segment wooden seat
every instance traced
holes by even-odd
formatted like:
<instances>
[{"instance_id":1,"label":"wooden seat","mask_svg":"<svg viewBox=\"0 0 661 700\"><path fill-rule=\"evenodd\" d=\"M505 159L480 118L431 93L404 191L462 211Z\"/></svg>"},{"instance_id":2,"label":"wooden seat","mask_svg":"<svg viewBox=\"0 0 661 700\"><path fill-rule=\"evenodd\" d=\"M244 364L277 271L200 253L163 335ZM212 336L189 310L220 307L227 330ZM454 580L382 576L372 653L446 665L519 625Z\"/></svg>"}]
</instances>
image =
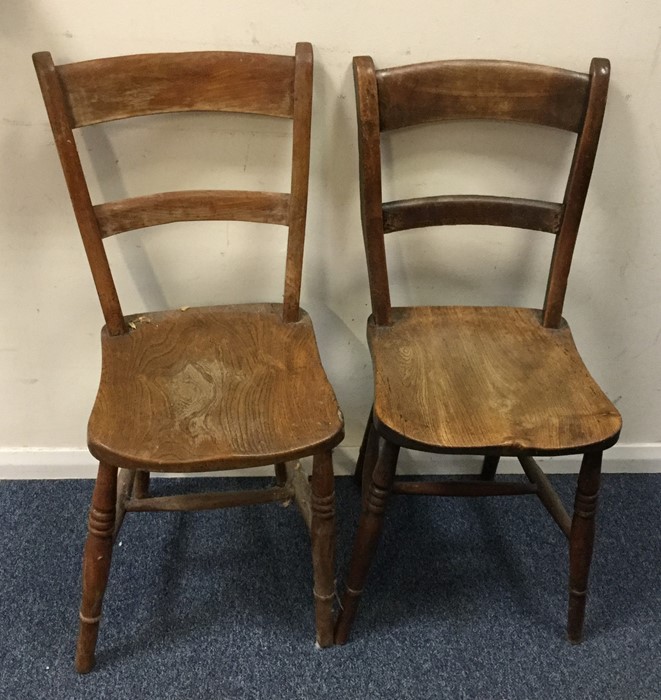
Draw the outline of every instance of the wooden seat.
<instances>
[{"instance_id":1,"label":"wooden seat","mask_svg":"<svg viewBox=\"0 0 661 700\"><path fill-rule=\"evenodd\" d=\"M502 455L575 453L609 446L615 442L621 427L620 416L589 374L578 353L566 322L552 332L541 325L541 310L505 307L414 307L392 309L392 325L380 326L371 321L368 326L368 338L374 364L375 383L374 422L379 433L394 443L420 450L480 454L492 452Z\"/></svg>"},{"instance_id":2,"label":"wooden seat","mask_svg":"<svg viewBox=\"0 0 661 700\"><path fill-rule=\"evenodd\" d=\"M90 450L97 459L127 468L178 472L226 469L275 464L334 447L344 426L333 393L321 365L310 318L303 311L297 323L283 323L281 305L265 304L239 306L194 308L153 313L127 318L137 327L131 333L114 336L102 333L103 364L100 388L87 431ZM133 420L126 421L127 409Z\"/></svg>"},{"instance_id":3,"label":"wooden seat","mask_svg":"<svg viewBox=\"0 0 661 700\"><path fill-rule=\"evenodd\" d=\"M294 56L217 52L125 56L55 66L49 53L34 54L34 62L75 213L106 322L102 335L102 376L88 428L88 448L100 462L89 518L89 533L84 553L82 595L76 668L83 673L93 668L101 607L108 576L113 543L127 511L197 510L295 500L311 533L317 644L328 647L333 641L334 559L334 486L331 450L343 439L343 419L320 360L310 318L299 306L308 188L313 61L311 45L299 43ZM216 111L265 115L293 120L291 192L181 190L93 204L71 130L112 120L159 113ZM123 317L102 239L127 231L166 223L202 220L234 220L287 226L288 236L283 303L182 308ZM202 472L275 464L276 485L268 489L155 497L149 496L149 472ZM311 481L293 459L313 457Z\"/></svg>"},{"instance_id":4,"label":"wooden seat","mask_svg":"<svg viewBox=\"0 0 661 700\"><path fill-rule=\"evenodd\" d=\"M373 312L368 322L368 338L374 370L374 405L367 424L355 473L363 486L363 506L336 631L336 643L346 642L379 538L388 494L463 496L536 494L570 542L568 637L572 642L581 641L602 453L617 441L621 427L620 415L589 374L578 353L562 311L572 254L593 166L606 100L610 65L606 59L593 59L589 74L529 64L493 61L447 61L376 70L370 57L356 57L354 63L357 108L362 222ZM434 196L382 202L380 132L426 123L458 119L487 119L536 124L576 132L576 144L563 202L467 194ZM407 229L458 224L523 228L550 233L555 243L543 308L441 306L392 308L384 236ZM452 454L484 454L480 480L422 482L394 480L400 448ZM573 514L571 518L534 456L583 454ZM529 482L494 481L500 456L517 456Z\"/></svg>"}]
</instances>

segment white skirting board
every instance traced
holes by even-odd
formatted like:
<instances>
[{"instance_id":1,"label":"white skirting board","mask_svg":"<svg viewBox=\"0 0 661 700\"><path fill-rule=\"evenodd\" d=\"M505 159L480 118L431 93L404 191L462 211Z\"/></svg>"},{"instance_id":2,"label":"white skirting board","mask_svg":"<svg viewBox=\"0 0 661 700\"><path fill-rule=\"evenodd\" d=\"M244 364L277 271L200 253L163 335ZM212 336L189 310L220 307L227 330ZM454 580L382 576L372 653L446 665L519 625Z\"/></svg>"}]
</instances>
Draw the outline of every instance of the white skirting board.
<instances>
[{"instance_id":1,"label":"white skirting board","mask_svg":"<svg viewBox=\"0 0 661 700\"><path fill-rule=\"evenodd\" d=\"M96 474L96 463L87 450L78 448L0 448L0 479L53 479L94 478ZM661 443L640 443L636 444L619 444L604 452L603 472L608 473L661 473ZM397 472L401 474L438 474L445 475L479 473L482 458L474 456L437 455L402 450ZM537 458L546 473L577 473L580 463L580 456L573 455L553 458ZM359 446L341 446L334 451L335 474L340 475L352 474ZM272 467L261 467L256 469L227 471L219 473L207 473L203 476L269 476L273 474ZM498 473L507 474L522 473L516 458L502 458Z\"/></svg>"}]
</instances>

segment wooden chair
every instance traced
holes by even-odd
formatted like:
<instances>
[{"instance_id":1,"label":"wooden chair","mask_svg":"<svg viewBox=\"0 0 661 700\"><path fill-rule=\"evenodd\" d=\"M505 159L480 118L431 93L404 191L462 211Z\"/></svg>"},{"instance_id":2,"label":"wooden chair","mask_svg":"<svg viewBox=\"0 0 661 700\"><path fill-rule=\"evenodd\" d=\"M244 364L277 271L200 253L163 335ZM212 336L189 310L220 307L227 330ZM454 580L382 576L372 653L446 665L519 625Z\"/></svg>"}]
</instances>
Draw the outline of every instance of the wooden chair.
<instances>
[{"instance_id":1,"label":"wooden chair","mask_svg":"<svg viewBox=\"0 0 661 700\"><path fill-rule=\"evenodd\" d=\"M334 554L334 485L331 451L343 438L343 419L320 361L311 320L299 305L308 187L313 61L311 44L299 43L294 56L209 52L126 56L55 66L49 53L35 53L34 62L73 205L106 323L102 333L102 372L99 390L88 426L88 449L100 463L89 519L89 533L84 555L80 631L76 659L77 670L83 674L92 668L103 597L109 570L113 542L126 511L189 511L296 499L311 532L317 643L325 647L333 642ZM72 130L105 121L151 114L189 111L250 113L294 120L291 193L231 191L177 191L92 205ZM194 220L235 220L288 226L284 302L169 310L123 317L102 239L127 231L165 223ZM275 464L277 486L263 490L148 497L149 472L205 472ZM292 460L313 455L311 483Z\"/></svg>"},{"instance_id":2,"label":"wooden chair","mask_svg":"<svg viewBox=\"0 0 661 700\"><path fill-rule=\"evenodd\" d=\"M571 642L581 642L602 452L618 440L622 418L588 373L576 349L568 325L561 315L572 254L593 166L607 96L609 61L595 58L588 74L520 63L490 61L447 61L376 70L370 57L356 57L353 62L357 104L362 220L373 312L367 330L375 377L375 397L356 468L363 485L363 506L336 632L336 644L347 640L382 527L384 509L388 493L463 496L536 494L569 540L569 600L568 635ZM488 196L435 196L382 203L380 132L423 123L453 119L487 119L530 123L576 132L577 138L563 203ZM506 226L547 232L556 237L543 309L445 306L396 308L391 307L384 235L407 229L456 224ZM440 453L485 454L481 479L472 481L394 482L400 448ZM573 517L569 515L533 456L583 454ZM500 456L517 456L530 483L493 482Z\"/></svg>"}]
</instances>

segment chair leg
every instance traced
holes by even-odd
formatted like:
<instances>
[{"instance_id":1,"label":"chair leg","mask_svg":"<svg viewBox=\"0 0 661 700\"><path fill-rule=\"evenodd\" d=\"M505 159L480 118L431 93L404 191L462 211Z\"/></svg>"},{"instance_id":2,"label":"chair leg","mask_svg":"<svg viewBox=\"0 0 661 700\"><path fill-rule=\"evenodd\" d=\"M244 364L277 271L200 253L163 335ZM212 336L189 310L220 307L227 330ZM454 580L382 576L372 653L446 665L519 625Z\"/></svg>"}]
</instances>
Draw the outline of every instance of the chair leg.
<instances>
[{"instance_id":1,"label":"chair leg","mask_svg":"<svg viewBox=\"0 0 661 700\"><path fill-rule=\"evenodd\" d=\"M287 471L285 463L275 463L275 473L276 485L279 487L285 486L287 479Z\"/></svg>"},{"instance_id":2,"label":"chair leg","mask_svg":"<svg viewBox=\"0 0 661 700\"><path fill-rule=\"evenodd\" d=\"M364 432L354 473L354 480L356 481L357 485L362 487L364 466L366 452L370 436L373 431L373 408L372 406L367 420Z\"/></svg>"},{"instance_id":3,"label":"chair leg","mask_svg":"<svg viewBox=\"0 0 661 700\"><path fill-rule=\"evenodd\" d=\"M311 526L312 556L314 579L314 593L316 628L316 642L319 647L327 647L333 645L333 607L335 596L335 498L332 453L328 451L314 456L311 483Z\"/></svg>"},{"instance_id":4,"label":"chair leg","mask_svg":"<svg viewBox=\"0 0 661 700\"><path fill-rule=\"evenodd\" d=\"M133 497L138 498L145 498L148 496L150 479L150 471L138 470L135 476L133 492Z\"/></svg>"},{"instance_id":5,"label":"chair leg","mask_svg":"<svg viewBox=\"0 0 661 700\"><path fill-rule=\"evenodd\" d=\"M483 480L490 481L494 479L499 462L500 456L498 455L486 455L483 464L480 478Z\"/></svg>"},{"instance_id":6,"label":"chair leg","mask_svg":"<svg viewBox=\"0 0 661 700\"><path fill-rule=\"evenodd\" d=\"M116 539L122 526L126 511L126 501L132 496L136 474L135 470L127 469L118 469L116 492L116 502L113 541Z\"/></svg>"},{"instance_id":7,"label":"chair leg","mask_svg":"<svg viewBox=\"0 0 661 700\"><path fill-rule=\"evenodd\" d=\"M371 429L366 447L362 472L361 494L362 494L363 505L365 504L372 480L373 473L376 465L379 454L380 437L370 420Z\"/></svg>"},{"instance_id":8,"label":"chair leg","mask_svg":"<svg viewBox=\"0 0 661 700\"><path fill-rule=\"evenodd\" d=\"M343 644L347 641L367 575L378 544L383 524L383 516L387 498L395 475L400 447L384 440L382 449L372 475L367 496L363 501L363 508L358 527L343 599L343 607L340 613L335 634L335 644Z\"/></svg>"},{"instance_id":9,"label":"chair leg","mask_svg":"<svg viewBox=\"0 0 661 700\"><path fill-rule=\"evenodd\" d=\"M89 515L88 535L84 551L82 581L82 598L80 612L80 625L76 656L76 670L80 673L87 673L93 668L95 660L95 650L103 598L106 587L111 561L115 515L117 480L117 468L100 463Z\"/></svg>"},{"instance_id":10,"label":"chair leg","mask_svg":"<svg viewBox=\"0 0 661 700\"><path fill-rule=\"evenodd\" d=\"M595 517L600 480L602 452L585 453L582 462L577 487L569 544L570 571L569 576L569 606L567 632L570 642L576 644L582 641L589 571L592 555L595 530Z\"/></svg>"}]
</instances>

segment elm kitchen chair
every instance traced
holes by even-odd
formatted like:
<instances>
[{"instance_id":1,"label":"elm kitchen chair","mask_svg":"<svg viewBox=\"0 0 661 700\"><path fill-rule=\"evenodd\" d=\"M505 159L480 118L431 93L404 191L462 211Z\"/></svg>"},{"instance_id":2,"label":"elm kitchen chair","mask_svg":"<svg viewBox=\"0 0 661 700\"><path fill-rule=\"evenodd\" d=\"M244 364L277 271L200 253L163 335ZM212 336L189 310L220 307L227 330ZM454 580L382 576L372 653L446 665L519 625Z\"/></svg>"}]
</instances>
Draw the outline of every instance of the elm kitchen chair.
<instances>
[{"instance_id":1,"label":"elm kitchen chair","mask_svg":"<svg viewBox=\"0 0 661 700\"><path fill-rule=\"evenodd\" d=\"M88 426L88 449L100 463L89 516L89 532L84 554L81 612L76 667L82 674L93 668L102 601L107 582L114 538L127 511L187 511L296 500L311 533L317 644L324 647L333 643L334 554L335 550L334 483L331 451L343 438L343 420L332 389L322 367L310 318L299 306L308 188L313 62L312 47L299 42L294 56L228 52L196 52L124 56L55 66L48 52L34 54L34 62L61 162L106 323L102 331L102 369L100 385ZM106 121L153 114L191 111L249 113L293 120L291 193L204 190L169 192L92 205L72 130ZM165 223L197 220L234 220L288 226L284 302L203 307L161 311L125 317L122 313L102 239L127 231ZM206 472L275 464L276 486L267 489L155 497L149 497L149 472ZM313 456L311 479L293 460Z\"/></svg>"},{"instance_id":2,"label":"elm kitchen chair","mask_svg":"<svg viewBox=\"0 0 661 700\"><path fill-rule=\"evenodd\" d=\"M458 496L536 494L569 540L569 591L568 638L573 643L581 642L603 450L616 443L621 427L621 416L591 377L578 354L567 322L561 317L571 259L591 175L606 102L610 66L606 59L594 58L588 74L523 63L492 61L445 61L376 70L371 57L355 57L353 62L357 105L361 208L372 308L367 330L374 371L375 395L355 473L363 488L363 505L336 631L336 643L346 643L383 525L384 510L389 493ZM430 122L481 119L531 123L577 133L576 142L563 203L489 196L438 196L382 202L381 132ZM449 306L391 307L384 235L419 227L459 224L514 227L546 232L556 237L543 309ZM481 478L470 481L394 481L400 448L439 453L484 455ZM573 517L568 514L534 456L582 454ZM530 483L493 481L500 456L517 456Z\"/></svg>"}]
</instances>

